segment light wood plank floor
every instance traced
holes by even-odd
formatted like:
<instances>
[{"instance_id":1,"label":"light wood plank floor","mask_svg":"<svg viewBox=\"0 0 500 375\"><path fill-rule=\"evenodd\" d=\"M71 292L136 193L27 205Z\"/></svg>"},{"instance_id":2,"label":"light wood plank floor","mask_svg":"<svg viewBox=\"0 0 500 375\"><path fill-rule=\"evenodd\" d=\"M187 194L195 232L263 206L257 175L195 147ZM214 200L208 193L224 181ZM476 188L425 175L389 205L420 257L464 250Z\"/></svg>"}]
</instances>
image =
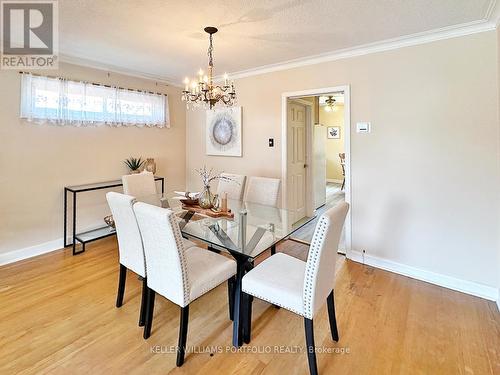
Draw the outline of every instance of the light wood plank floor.
<instances>
[{"instance_id":1,"label":"light wood plank floor","mask_svg":"<svg viewBox=\"0 0 500 375\"><path fill-rule=\"evenodd\" d=\"M252 342L237 353L224 352L231 342L231 323L228 319L226 285L221 286L191 304L188 339L188 346L197 351L187 354L184 367L175 368L175 354L168 353L169 346L176 346L178 331L178 307L164 299L157 298L152 335L148 341L143 340L142 331L137 325L140 297L140 282L130 274L127 280L124 306L119 309L114 307L118 275L116 243L114 237L89 245L86 254L72 257L69 250L56 252L0 268L0 374L205 374L308 374L306 353L266 353L266 346L296 349L304 346L303 319L283 309L278 309L255 299ZM319 374L500 374L500 315L494 303L342 259L337 275L336 302L340 339L338 343L332 342L329 334L326 308L321 309L315 321L316 344L322 349L334 352L318 354ZM303 258L307 248L300 244L287 242L278 249Z\"/></svg>"}]
</instances>

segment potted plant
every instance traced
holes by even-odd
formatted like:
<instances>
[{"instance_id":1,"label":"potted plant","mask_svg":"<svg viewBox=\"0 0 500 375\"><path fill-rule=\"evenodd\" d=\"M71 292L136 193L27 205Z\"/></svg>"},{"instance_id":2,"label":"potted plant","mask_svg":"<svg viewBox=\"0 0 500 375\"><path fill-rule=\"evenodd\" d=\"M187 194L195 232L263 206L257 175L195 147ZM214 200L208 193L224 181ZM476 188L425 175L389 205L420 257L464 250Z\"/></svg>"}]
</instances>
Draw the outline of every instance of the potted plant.
<instances>
[{"instance_id":1,"label":"potted plant","mask_svg":"<svg viewBox=\"0 0 500 375\"><path fill-rule=\"evenodd\" d=\"M131 157L127 159L123 162L126 164L130 171L130 174L135 174L140 172L140 169L144 162L141 157L137 158Z\"/></svg>"}]
</instances>

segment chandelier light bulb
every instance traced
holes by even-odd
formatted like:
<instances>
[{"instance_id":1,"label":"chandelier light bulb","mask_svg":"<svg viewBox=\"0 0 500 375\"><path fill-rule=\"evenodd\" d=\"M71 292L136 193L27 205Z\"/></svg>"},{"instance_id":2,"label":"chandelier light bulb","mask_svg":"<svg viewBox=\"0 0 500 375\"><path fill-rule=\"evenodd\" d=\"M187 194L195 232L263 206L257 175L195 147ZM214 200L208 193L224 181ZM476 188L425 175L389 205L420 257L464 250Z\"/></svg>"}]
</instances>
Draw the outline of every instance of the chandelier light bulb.
<instances>
[{"instance_id":1,"label":"chandelier light bulb","mask_svg":"<svg viewBox=\"0 0 500 375\"><path fill-rule=\"evenodd\" d=\"M331 112L332 110L333 109L329 106L327 106L323 109L327 112Z\"/></svg>"}]
</instances>

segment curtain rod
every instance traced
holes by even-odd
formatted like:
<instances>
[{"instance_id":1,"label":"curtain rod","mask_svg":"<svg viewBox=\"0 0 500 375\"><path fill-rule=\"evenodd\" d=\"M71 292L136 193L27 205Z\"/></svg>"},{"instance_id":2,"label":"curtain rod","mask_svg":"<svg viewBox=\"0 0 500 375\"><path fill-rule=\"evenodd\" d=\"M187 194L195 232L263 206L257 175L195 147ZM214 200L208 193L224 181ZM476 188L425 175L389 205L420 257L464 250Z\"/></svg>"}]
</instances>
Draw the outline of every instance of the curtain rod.
<instances>
[{"instance_id":1,"label":"curtain rod","mask_svg":"<svg viewBox=\"0 0 500 375\"><path fill-rule=\"evenodd\" d=\"M96 86L101 86L109 88L116 88L129 91L135 92L146 93L155 95L159 95L168 96L168 95L164 93L160 93L149 91L134 89L126 88L115 86L108 85L100 83L91 82L79 80L69 79L55 76L45 75L38 74L29 72L19 71L19 74L26 74L35 76L40 77L44 77L54 79L71 81L76 82L81 82L89 84Z\"/></svg>"}]
</instances>

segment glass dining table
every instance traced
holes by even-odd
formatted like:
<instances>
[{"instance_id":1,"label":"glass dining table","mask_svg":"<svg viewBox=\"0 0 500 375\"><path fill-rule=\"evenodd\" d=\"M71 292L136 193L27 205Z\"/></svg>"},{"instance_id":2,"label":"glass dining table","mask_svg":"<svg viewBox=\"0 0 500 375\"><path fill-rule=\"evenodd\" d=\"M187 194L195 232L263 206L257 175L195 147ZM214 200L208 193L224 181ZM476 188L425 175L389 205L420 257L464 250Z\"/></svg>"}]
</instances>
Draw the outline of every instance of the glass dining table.
<instances>
[{"instance_id":1,"label":"glass dining table","mask_svg":"<svg viewBox=\"0 0 500 375\"><path fill-rule=\"evenodd\" d=\"M295 232L314 219L314 216L299 217L297 211L241 201L228 199L228 208L235 217L212 217L195 212L193 208L182 204L181 196L173 192L159 194L137 197L137 201L143 202L173 210L179 218L179 224L182 234L185 238L197 240L206 243L209 249L217 252L224 251L230 254L235 260L237 264L237 273L235 278L233 296L234 305L233 316L233 344L236 348L242 345L244 337L242 319L246 309L251 308L251 302L241 300L241 282L243 275L254 267L254 259L269 249L273 255L276 250L276 246L279 242L288 238Z\"/></svg>"}]
</instances>

